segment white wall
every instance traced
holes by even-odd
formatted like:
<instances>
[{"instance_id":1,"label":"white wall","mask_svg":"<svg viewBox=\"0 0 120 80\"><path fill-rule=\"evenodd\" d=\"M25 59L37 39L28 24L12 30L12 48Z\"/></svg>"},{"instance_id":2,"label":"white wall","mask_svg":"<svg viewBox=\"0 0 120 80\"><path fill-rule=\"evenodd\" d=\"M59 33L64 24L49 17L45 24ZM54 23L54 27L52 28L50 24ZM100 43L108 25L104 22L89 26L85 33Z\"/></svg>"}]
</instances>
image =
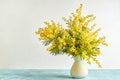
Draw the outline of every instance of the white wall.
<instances>
[{"instance_id":1,"label":"white wall","mask_svg":"<svg viewBox=\"0 0 120 80\"><path fill-rule=\"evenodd\" d=\"M69 16L71 12L72 12L77 8L78 8L80 3L84 4L83 5L83 13L86 14L93 13L95 14L97 18L95 22L99 25L98 26L102 28L102 32L101 33L107 36L107 41L110 45L107 47L101 47L102 53L102 54L99 58L103 66L103 68L120 68L120 50L119 52L120 46L120 36L119 38L120 30L120 0L0 0L0 68L41 68L39 69L48 68L65 69L69 69L73 63L73 59L65 55L56 56L52 56L45 50L46 48L37 40L38 36L35 35L35 31L41 26L43 26L43 22L47 20L48 21L54 19L55 21L63 23L62 19L62 16ZM90 65L89 68L97 68L96 64L93 63L93 65Z\"/></svg>"}]
</instances>

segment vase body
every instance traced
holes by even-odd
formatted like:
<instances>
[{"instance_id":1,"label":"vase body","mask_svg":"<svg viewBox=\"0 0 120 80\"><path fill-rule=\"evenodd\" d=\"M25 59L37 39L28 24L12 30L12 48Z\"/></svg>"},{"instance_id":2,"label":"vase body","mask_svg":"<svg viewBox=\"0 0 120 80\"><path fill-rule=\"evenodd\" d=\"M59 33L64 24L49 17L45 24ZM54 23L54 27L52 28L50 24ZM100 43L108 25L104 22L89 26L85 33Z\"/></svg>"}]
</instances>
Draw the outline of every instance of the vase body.
<instances>
[{"instance_id":1,"label":"vase body","mask_svg":"<svg viewBox=\"0 0 120 80\"><path fill-rule=\"evenodd\" d=\"M82 61L80 58L76 58L75 57L74 62L72 66L70 71L71 77L76 78L83 78L87 76L88 74L88 69L86 64L83 59Z\"/></svg>"}]
</instances>

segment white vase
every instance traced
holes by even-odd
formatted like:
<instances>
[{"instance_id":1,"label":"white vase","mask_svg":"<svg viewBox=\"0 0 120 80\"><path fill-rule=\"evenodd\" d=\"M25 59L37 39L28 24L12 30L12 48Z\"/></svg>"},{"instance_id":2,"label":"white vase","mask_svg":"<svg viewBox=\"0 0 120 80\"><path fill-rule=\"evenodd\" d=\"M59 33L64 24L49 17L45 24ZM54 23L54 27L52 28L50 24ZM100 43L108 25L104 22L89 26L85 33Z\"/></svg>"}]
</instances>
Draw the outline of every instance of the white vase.
<instances>
[{"instance_id":1,"label":"white vase","mask_svg":"<svg viewBox=\"0 0 120 80\"><path fill-rule=\"evenodd\" d=\"M75 60L72 66L70 71L71 77L76 78L83 78L87 76L88 74L88 69L86 64L83 59L82 61L80 57L75 57L75 59L73 60Z\"/></svg>"}]
</instances>

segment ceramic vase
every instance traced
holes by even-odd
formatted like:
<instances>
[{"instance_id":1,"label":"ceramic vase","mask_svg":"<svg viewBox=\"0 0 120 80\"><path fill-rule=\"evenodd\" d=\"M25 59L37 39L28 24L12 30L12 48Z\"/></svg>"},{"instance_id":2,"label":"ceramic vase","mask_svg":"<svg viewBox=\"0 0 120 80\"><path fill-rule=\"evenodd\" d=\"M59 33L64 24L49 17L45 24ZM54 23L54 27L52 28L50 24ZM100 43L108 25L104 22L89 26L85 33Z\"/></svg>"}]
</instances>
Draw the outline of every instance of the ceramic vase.
<instances>
[{"instance_id":1,"label":"ceramic vase","mask_svg":"<svg viewBox=\"0 0 120 80\"><path fill-rule=\"evenodd\" d=\"M76 78L83 78L87 76L88 74L88 70L87 65L84 60L83 60L79 57L75 57L74 60L74 62L72 66L70 71L71 77Z\"/></svg>"}]
</instances>

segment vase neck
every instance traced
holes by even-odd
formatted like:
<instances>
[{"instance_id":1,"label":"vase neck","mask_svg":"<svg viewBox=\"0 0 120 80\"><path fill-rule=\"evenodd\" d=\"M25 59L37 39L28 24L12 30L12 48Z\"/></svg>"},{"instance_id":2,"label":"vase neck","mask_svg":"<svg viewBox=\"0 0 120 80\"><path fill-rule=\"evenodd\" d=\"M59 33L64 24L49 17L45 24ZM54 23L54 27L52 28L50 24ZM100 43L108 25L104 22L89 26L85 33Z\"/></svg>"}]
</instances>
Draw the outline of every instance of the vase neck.
<instances>
[{"instance_id":1,"label":"vase neck","mask_svg":"<svg viewBox=\"0 0 120 80\"><path fill-rule=\"evenodd\" d=\"M79 60L79 62L84 60L79 56L75 56L74 59L74 60L78 62Z\"/></svg>"}]
</instances>

